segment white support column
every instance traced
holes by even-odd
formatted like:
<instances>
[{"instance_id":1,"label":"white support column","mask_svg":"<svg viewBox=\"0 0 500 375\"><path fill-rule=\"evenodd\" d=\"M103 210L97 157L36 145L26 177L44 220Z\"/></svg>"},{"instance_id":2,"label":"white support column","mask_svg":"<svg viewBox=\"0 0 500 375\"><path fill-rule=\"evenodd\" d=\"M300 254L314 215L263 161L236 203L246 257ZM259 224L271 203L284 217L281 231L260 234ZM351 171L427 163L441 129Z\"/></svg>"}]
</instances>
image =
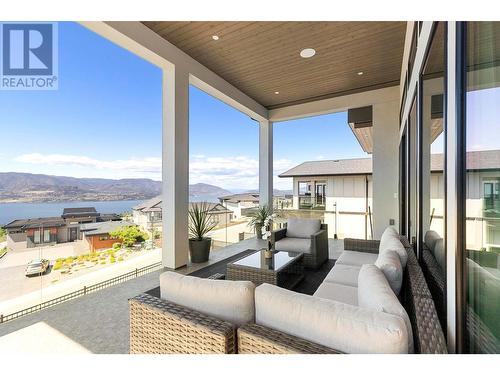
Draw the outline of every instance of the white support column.
<instances>
[{"instance_id":1,"label":"white support column","mask_svg":"<svg viewBox=\"0 0 500 375\"><path fill-rule=\"evenodd\" d=\"M164 267L175 269L186 265L188 261L188 195L189 173L189 132L188 125L189 103L189 74L181 68L172 66L164 70L163 87L163 117L162 156L163 202L162 206L163 228L162 262Z\"/></svg>"},{"instance_id":2,"label":"white support column","mask_svg":"<svg viewBox=\"0 0 500 375\"><path fill-rule=\"evenodd\" d=\"M398 137L398 101L389 101L391 102L373 104L373 152L372 156L373 170L373 183L372 187L373 191L372 199L373 203L372 211L373 215L374 238L379 239L391 220L394 220L394 225L397 229L399 225L398 194L398 182L399 178L398 161L399 150Z\"/></svg>"},{"instance_id":3,"label":"white support column","mask_svg":"<svg viewBox=\"0 0 500 375\"><path fill-rule=\"evenodd\" d=\"M258 121L260 126L259 133L259 191L260 197L259 201L261 206L266 205L272 206L273 188L273 126L272 128L273 123L267 120Z\"/></svg>"}]
</instances>

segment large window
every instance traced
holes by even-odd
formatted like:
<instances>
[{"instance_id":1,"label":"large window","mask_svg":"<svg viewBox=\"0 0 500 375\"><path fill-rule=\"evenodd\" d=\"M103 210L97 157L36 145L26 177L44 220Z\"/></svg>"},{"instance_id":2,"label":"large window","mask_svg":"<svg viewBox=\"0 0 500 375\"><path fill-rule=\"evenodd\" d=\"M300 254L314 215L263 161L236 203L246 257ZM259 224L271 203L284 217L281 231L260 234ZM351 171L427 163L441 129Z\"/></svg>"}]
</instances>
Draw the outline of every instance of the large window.
<instances>
[{"instance_id":1,"label":"large window","mask_svg":"<svg viewBox=\"0 0 500 375\"><path fill-rule=\"evenodd\" d=\"M465 247L465 261L464 270L466 297L466 352L500 352L500 207L499 194L500 170L500 22L471 22L467 24L466 73L466 156Z\"/></svg>"}]
</instances>

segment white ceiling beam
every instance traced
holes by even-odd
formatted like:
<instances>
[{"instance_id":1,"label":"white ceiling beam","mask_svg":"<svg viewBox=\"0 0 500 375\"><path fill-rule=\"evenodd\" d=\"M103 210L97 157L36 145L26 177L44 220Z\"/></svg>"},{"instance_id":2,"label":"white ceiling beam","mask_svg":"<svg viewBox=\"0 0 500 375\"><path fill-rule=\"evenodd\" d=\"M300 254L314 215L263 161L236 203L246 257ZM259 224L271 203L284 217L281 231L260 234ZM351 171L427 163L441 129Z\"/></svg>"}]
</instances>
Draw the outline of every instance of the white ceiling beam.
<instances>
[{"instance_id":1,"label":"white ceiling beam","mask_svg":"<svg viewBox=\"0 0 500 375\"><path fill-rule=\"evenodd\" d=\"M347 111L348 109L388 102L396 100L399 101L399 85L391 87L373 90L331 98L310 102L274 109L269 111L269 120L274 122L285 121L302 118L316 116L331 113Z\"/></svg>"}]
</instances>

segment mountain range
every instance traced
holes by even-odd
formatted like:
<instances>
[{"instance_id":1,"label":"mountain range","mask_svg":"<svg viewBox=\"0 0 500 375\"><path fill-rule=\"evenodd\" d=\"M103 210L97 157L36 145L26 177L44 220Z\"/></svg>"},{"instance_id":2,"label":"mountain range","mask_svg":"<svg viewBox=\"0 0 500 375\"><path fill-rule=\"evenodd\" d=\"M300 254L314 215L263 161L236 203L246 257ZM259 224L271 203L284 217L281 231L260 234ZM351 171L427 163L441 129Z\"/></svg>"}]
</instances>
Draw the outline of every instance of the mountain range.
<instances>
[{"instance_id":1,"label":"mountain range","mask_svg":"<svg viewBox=\"0 0 500 375\"><path fill-rule=\"evenodd\" d=\"M147 199L161 194L162 182L149 179L123 179L79 178L38 174L10 172L0 172L0 202L45 202L68 201L98 201ZM199 183L188 186L190 196L216 197L231 194L231 192L214 185Z\"/></svg>"}]
</instances>

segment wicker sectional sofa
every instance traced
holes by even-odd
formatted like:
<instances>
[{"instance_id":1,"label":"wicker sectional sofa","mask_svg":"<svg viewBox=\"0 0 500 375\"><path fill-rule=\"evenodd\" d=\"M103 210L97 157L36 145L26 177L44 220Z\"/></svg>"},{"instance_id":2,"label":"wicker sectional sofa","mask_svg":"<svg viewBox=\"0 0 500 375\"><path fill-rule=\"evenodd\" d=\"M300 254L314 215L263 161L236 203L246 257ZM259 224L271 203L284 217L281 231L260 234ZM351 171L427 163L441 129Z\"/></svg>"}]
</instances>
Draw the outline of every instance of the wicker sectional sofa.
<instances>
[{"instance_id":1,"label":"wicker sectional sofa","mask_svg":"<svg viewBox=\"0 0 500 375\"><path fill-rule=\"evenodd\" d=\"M399 298L411 325L411 336L405 334L406 324L403 319L384 312L357 307L355 302L329 300L320 296L309 296L264 284L255 289L255 317L249 313L249 301L242 310L241 304L231 310L230 304L235 298L226 299L222 304L229 308L222 311L200 311L200 304L196 309L181 306L180 300L168 301L168 293L162 293L162 299L146 295L140 295L130 300L130 353L238 353L242 354L315 353L365 353L374 352L403 353L409 350L408 337L413 337L413 353L446 353L446 344L433 301L417 259L406 241L402 239L403 248L407 257ZM360 275L376 272L383 275L377 267L372 264L376 260L380 242L344 239L345 254L357 255L370 262L360 266ZM378 321L389 327L390 337L386 338L377 327L370 329L355 327L359 319L366 322ZM293 315L294 305L302 303L306 315ZM336 337L328 336L323 332L338 332ZM202 300L208 293L197 291ZM311 339L311 332L316 332L320 337ZM289 309L285 315L279 309ZM211 283L220 281L200 279ZM336 318L324 320L325 315ZM176 293L174 299L183 294ZM390 288L385 280L386 290ZM345 326L338 321L346 321Z\"/></svg>"}]
</instances>

